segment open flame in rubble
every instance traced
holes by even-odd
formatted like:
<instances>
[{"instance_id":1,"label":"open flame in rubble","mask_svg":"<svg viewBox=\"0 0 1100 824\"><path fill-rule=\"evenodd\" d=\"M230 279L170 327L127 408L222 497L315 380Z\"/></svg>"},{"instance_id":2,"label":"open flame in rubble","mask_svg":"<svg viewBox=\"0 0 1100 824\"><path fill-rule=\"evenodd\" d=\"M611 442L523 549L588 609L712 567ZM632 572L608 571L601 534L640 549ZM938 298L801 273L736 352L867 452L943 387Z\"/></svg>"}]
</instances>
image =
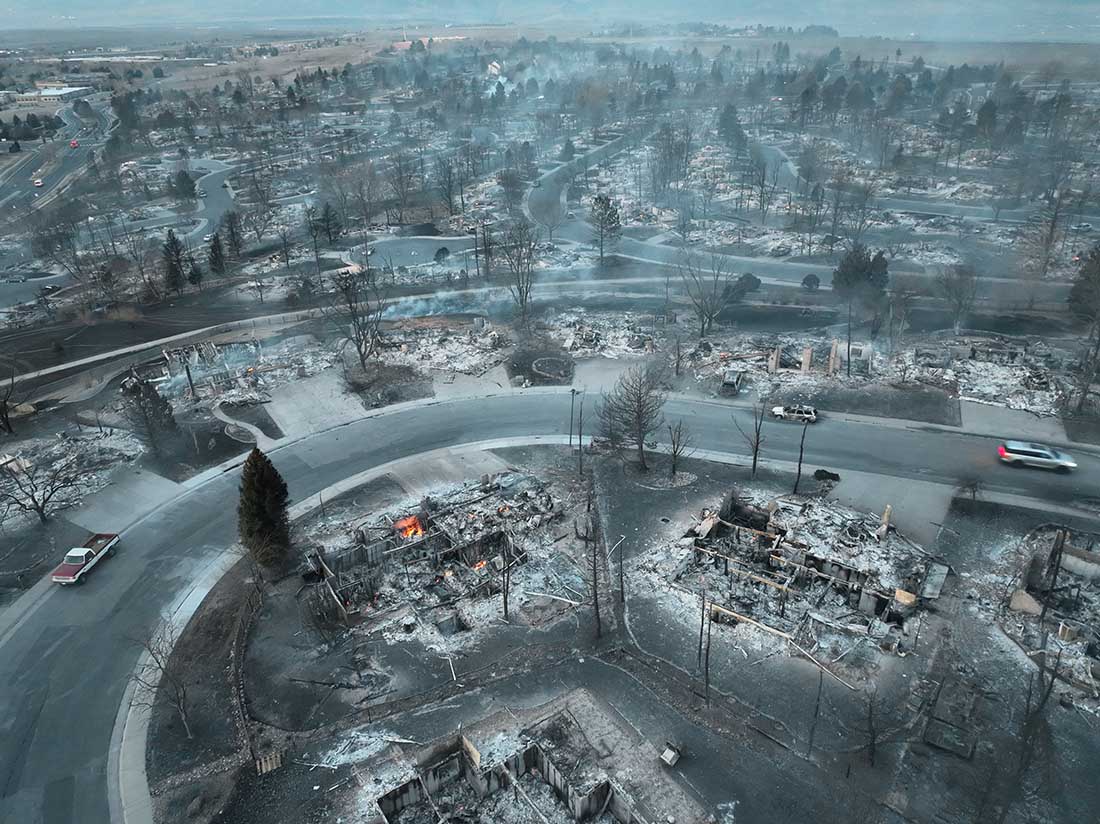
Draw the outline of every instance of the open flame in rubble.
<instances>
[{"instance_id":1,"label":"open flame in rubble","mask_svg":"<svg viewBox=\"0 0 1100 824\"><path fill-rule=\"evenodd\" d=\"M479 570L485 567L487 563L485 559L481 559L474 564L473 567L474 570Z\"/></svg>"},{"instance_id":2,"label":"open flame in rubble","mask_svg":"<svg viewBox=\"0 0 1100 824\"><path fill-rule=\"evenodd\" d=\"M423 526L416 515L412 515L398 520L394 525L395 530L404 538L413 538L422 536L424 532Z\"/></svg>"}]
</instances>

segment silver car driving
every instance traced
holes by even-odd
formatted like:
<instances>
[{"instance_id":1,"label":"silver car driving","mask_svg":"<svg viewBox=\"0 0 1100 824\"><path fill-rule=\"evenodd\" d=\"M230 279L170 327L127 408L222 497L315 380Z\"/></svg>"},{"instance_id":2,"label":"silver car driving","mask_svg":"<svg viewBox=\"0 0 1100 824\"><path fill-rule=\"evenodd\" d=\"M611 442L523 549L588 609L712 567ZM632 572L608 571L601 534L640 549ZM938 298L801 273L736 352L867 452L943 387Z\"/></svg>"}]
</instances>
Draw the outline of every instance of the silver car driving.
<instances>
[{"instance_id":1,"label":"silver car driving","mask_svg":"<svg viewBox=\"0 0 1100 824\"><path fill-rule=\"evenodd\" d=\"M998 455L1002 461L1014 467L1029 466L1053 470L1061 472L1069 472L1077 468L1077 464L1069 454L1044 445L1033 443L1009 440L1002 443L998 446Z\"/></svg>"}]
</instances>

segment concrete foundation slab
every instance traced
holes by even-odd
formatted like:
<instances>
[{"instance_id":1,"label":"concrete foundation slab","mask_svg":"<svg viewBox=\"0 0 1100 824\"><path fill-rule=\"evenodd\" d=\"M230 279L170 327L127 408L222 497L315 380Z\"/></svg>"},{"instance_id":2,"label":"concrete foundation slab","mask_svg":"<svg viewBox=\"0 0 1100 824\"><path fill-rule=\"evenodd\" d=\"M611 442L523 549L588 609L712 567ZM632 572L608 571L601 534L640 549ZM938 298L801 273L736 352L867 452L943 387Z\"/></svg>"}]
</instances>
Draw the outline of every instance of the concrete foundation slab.
<instances>
[{"instance_id":1,"label":"concrete foundation slab","mask_svg":"<svg viewBox=\"0 0 1100 824\"><path fill-rule=\"evenodd\" d=\"M1041 442L1066 443L1068 439L1061 419L1052 417L1040 417L1026 411L1014 410L970 401L960 400L962 427L964 431L980 434L988 434L992 437L1020 440L1032 440Z\"/></svg>"},{"instance_id":2,"label":"concrete foundation slab","mask_svg":"<svg viewBox=\"0 0 1100 824\"><path fill-rule=\"evenodd\" d=\"M431 457L407 461L389 474L410 494L421 494L442 483L460 483L483 474L491 474L507 469L508 464L493 453L485 451L466 451L432 455Z\"/></svg>"},{"instance_id":3,"label":"concrete foundation slab","mask_svg":"<svg viewBox=\"0 0 1100 824\"><path fill-rule=\"evenodd\" d=\"M329 369L310 378L294 381L271 392L271 401L265 406L269 415L287 437L300 437L362 418L366 411L359 399L345 390L343 377L337 369Z\"/></svg>"},{"instance_id":4,"label":"concrete foundation slab","mask_svg":"<svg viewBox=\"0 0 1100 824\"><path fill-rule=\"evenodd\" d=\"M149 471L129 466L118 468L112 476L110 484L87 498L80 507L65 514L66 520L92 532L119 532L130 524L137 514L146 513L180 494L183 486Z\"/></svg>"}]
</instances>

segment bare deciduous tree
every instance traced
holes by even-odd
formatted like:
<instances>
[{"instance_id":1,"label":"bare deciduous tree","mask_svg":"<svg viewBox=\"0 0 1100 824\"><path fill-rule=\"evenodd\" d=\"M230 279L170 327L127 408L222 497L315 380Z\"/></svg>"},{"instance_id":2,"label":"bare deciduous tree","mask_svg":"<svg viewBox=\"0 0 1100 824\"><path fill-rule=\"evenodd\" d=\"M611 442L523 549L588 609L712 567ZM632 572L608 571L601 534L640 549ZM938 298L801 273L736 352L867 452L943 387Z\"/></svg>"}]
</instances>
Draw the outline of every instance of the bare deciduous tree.
<instances>
[{"instance_id":1,"label":"bare deciduous tree","mask_svg":"<svg viewBox=\"0 0 1100 824\"><path fill-rule=\"evenodd\" d=\"M447 208L449 214L453 216L456 212L456 197L459 187L459 180L455 161L450 155L441 155L435 159L434 172L435 185Z\"/></svg>"},{"instance_id":2,"label":"bare deciduous tree","mask_svg":"<svg viewBox=\"0 0 1100 824\"><path fill-rule=\"evenodd\" d=\"M13 358L10 365L8 377L0 388L0 430L9 434L14 434L14 427L11 420L14 412L26 399L21 392L17 398L16 372L17 368L15 359Z\"/></svg>"},{"instance_id":3,"label":"bare deciduous tree","mask_svg":"<svg viewBox=\"0 0 1100 824\"><path fill-rule=\"evenodd\" d=\"M675 479L681 459L689 457L694 451L692 446L693 439L689 429L685 425L682 419L678 419L676 426L668 425L671 464L670 469L670 476Z\"/></svg>"},{"instance_id":4,"label":"bare deciduous tree","mask_svg":"<svg viewBox=\"0 0 1100 824\"><path fill-rule=\"evenodd\" d=\"M527 327L529 319L529 304L534 281L533 267L539 235L526 220L520 220L513 223L506 233L501 249L509 269L509 291L519 313L523 326Z\"/></svg>"},{"instance_id":5,"label":"bare deciduous tree","mask_svg":"<svg viewBox=\"0 0 1100 824\"><path fill-rule=\"evenodd\" d=\"M121 238L121 244L124 254L138 274L143 286L145 297L155 300L160 298L160 291L158 285L150 276L154 264L155 256L151 243L145 233L133 230L128 227L123 230Z\"/></svg>"},{"instance_id":6,"label":"bare deciduous tree","mask_svg":"<svg viewBox=\"0 0 1100 824\"><path fill-rule=\"evenodd\" d=\"M5 515L13 513L34 513L41 523L46 523L53 511L78 504L85 482L85 473L79 465L80 459L79 453L71 452L56 460L49 463L31 463L0 470L0 504L4 505Z\"/></svg>"},{"instance_id":7,"label":"bare deciduous tree","mask_svg":"<svg viewBox=\"0 0 1100 824\"><path fill-rule=\"evenodd\" d=\"M392 212L395 223L400 224L404 222L405 215L415 188L415 162L406 152L398 152L390 158L390 164L386 172L386 176L389 193L393 203Z\"/></svg>"},{"instance_id":8,"label":"bare deciduous tree","mask_svg":"<svg viewBox=\"0 0 1100 824\"><path fill-rule=\"evenodd\" d=\"M304 212L305 226L311 241L315 260L316 275L320 276L320 258L319 251L320 239L324 232L320 219L318 210L311 204L306 206Z\"/></svg>"},{"instance_id":9,"label":"bare deciduous tree","mask_svg":"<svg viewBox=\"0 0 1100 824\"><path fill-rule=\"evenodd\" d=\"M540 215L536 219L539 224L547 233L548 242L553 243L553 232L559 228L564 222L565 218L565 212L561 205L560 201L556 200L546 213Z\"/></svg>"},{"instance_id":10,"label":"bare deciduous tree","mask_svg":"<svg viewBox=\"0 0 1100 824\"><path fill-rule=\"evenodd\" d=\"M352 196L357 210L362 223L364 240L368 232L371 219L374 213L375 204L377 200L379 188L378 176L372 163L368 163L362 174L355 179Z\"/></svg>"},{"instance_id":11,"label":"bare deciduous tree","mask_svg":"<svg viewBox=\"0 0 1100 824\"><path fill-rule=\"evenodd\" d=\"M290 251L292 244L292 232L290 227L286 225L282 225L276 230L280 241L281 254L284 262L284 267L288 270L290 269L289 258Z\"/></svg>"},{"instance_id":12,"label":"bare deciduous tree","mask_svg":"<svg viewBox=\"0 0 1100 824\"><path fill-rule=\"evenodd\" d=\"M847 222L846 233L851 243L856 244L860 243L870 223L873 213L874 200L878 185L872 178L868 180L851 186L847 214Z\"/></svg>"},{"instance_id":13,"label":"bare deciduous tree","mask_svg":"<svg viewBox=\"0 0 1100 824\"><path fill-rule=\"evenodd\" d=\"M766 440L766 436L761 432L767 413L763 400L755 402L751 408L752 416L752 424L747 432L741 425L734 416L734 423L751 453L752 462L751 467L751 476L755 477L757 470L759 454Z\"/></svg>"},{"instance_id":14,"label":"bare deciduous tree","mask_svg":"<svg viewBox=\"0 0 1100 824\"><path fill-rule=\"evenodd\" d=\"M37 213L31 236L31 247L34 254L60 267L76 281L81 282L87 280L90 262L82 247L81 238L82 221L85 215L80 201L72 200L48 214Z\"/></svg>"},{"instance_id":15,"label":"bare deciduous tree","mask_svg":"<svg viewBox=\"0 0 1100 824\"><path fill-rule=\"evenodd\" d=\"M634 366L621 376L611 391L604 394L596 410L606 435L613 444L621 444L636 447L640 469L646 472L645 445L647 440L663 421L662 411L667 395L663 388L665 373L664 365L654 361Z\"/></svg>"},{"instance_id":16,"label":"bare deciduous tree","mask_svg":"<svg viewBox=\"0 0 1100 824\"><path fill-rule=\"evenodd\" d=\"M177 632L165 622L160 622L147 637L130 640L142 648L142 654L137 667L131 675L135 688L133 705L151 711L160 690L179 719L189 740L194 737L190 721L190 703L188 691L188 673L185 663L172 655L179 637Z\"/></svg>"},{"instance_id":17,"label":"bare deciduous tree","mask_svg":"<svg viewBox=\"0 0 1100 824\"><path fill-rule=\"evenodd\" d=\"M271 178L259 175L254 172L249 183L249 190L252 202L251 206L245 214L245 220L249 228L256 237L256 243L260 243L274 220L278 209Z\"/></svg>"},{"instance_id":18,"label":"bare deciduous tree","mask_svg":"<svg viewBox=\"0 0 1100 824\"><path fill-rule=\"evenodd\" d=\"M725 256L712 254L708 265L704 263L701 256L693 253L687 253L682 256L677 268L699 325L699 337L703 338L712 331L714 322L730 302L733 293L731 278L726 269Z\"/></svg>"},{"instance_id":19,"label":"bare deciduous tree","mask_svg":"<svg viewBox=\"0 0 1100 824\"><path fill-rule=\"evenodd\" d=\"M978 279L974 268L967 264L955 264L943 268L936 276L936 289L940 296L947 304L952 320L954 335L960 335L962 323L973 307L976 296Z\"/></svg>"},{"instance_id":20,"label":"bare deciduous tree","mask_svg":"<svg viewBox=\"0 0 1100 824\"><path fill-rule=\"evenodd\" d=\"M333 275L332 280L335 291L329 308L326 312L345 334L354 347L361 367L365 369L368 360L374 356L379 343L381 322L387 306L387 301L370 270L345 270Z\"/></svg>"}]
</instances>

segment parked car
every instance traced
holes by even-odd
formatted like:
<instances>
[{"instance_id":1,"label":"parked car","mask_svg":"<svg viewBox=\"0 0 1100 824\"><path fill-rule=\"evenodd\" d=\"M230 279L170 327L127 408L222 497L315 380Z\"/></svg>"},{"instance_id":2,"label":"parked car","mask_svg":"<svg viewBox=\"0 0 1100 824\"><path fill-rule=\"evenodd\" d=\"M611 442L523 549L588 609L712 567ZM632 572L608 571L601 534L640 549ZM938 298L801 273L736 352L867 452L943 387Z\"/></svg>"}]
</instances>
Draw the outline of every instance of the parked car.
<instances>
[{"instance_id":1,"label":"parked car","mask_svg":"<svg viewBox=\"0 0 1100 824\"><path fill-rule=\"evenodd\" d=\"M203 242L207 243L211 242L214 236L213 234L208 234L203 236Z\"/></svg>"},{"instance_id":2,"label":"parked car","mask_svg":"<svg viewBox=\"0 0 1100 824\"><path fill-rule=\"evenodd\" d=\"M45 185L44 184L43 180L39 179L34 179L33 182L33 186L36 187L42 187Z\"/></svg>"},{"instance_id":3,"label":"parked car","mask_svg":"<svg viewBox=\"0 0 1100 824\"><path fill-rule=\"evenodd\" d=\"M1091 231L1093 227L1091 223L1086 222L1082 222L1071 226L1071 229L1076 232L1086 233Z\"/></svg>"},{"instance_id":4,"label":"parked car","mask_svg":"<svg viewBox=\"0 0 1100 824\"><path fill-rule=\"evenodd\" d=\"M785 420L792 420L802 422L816 422L818 415L817 411L814 407L807 405L787 405L785 406L777 406L772 408L772 414L775 418Z\"/></svg>"},{"instance_id":5,"label":"parked car","mask_svg":"<svg viewBox=\"0 0 1100 824\"><path fill-rule=\"evenodd\" d=\"M1009 440L1002 443L998 446L998 455L1001 461L1015 467L1029 466L1067 473L1077 468L1077 464L1069 454L1041 444Z\"/></svg>"}]
</instances>

